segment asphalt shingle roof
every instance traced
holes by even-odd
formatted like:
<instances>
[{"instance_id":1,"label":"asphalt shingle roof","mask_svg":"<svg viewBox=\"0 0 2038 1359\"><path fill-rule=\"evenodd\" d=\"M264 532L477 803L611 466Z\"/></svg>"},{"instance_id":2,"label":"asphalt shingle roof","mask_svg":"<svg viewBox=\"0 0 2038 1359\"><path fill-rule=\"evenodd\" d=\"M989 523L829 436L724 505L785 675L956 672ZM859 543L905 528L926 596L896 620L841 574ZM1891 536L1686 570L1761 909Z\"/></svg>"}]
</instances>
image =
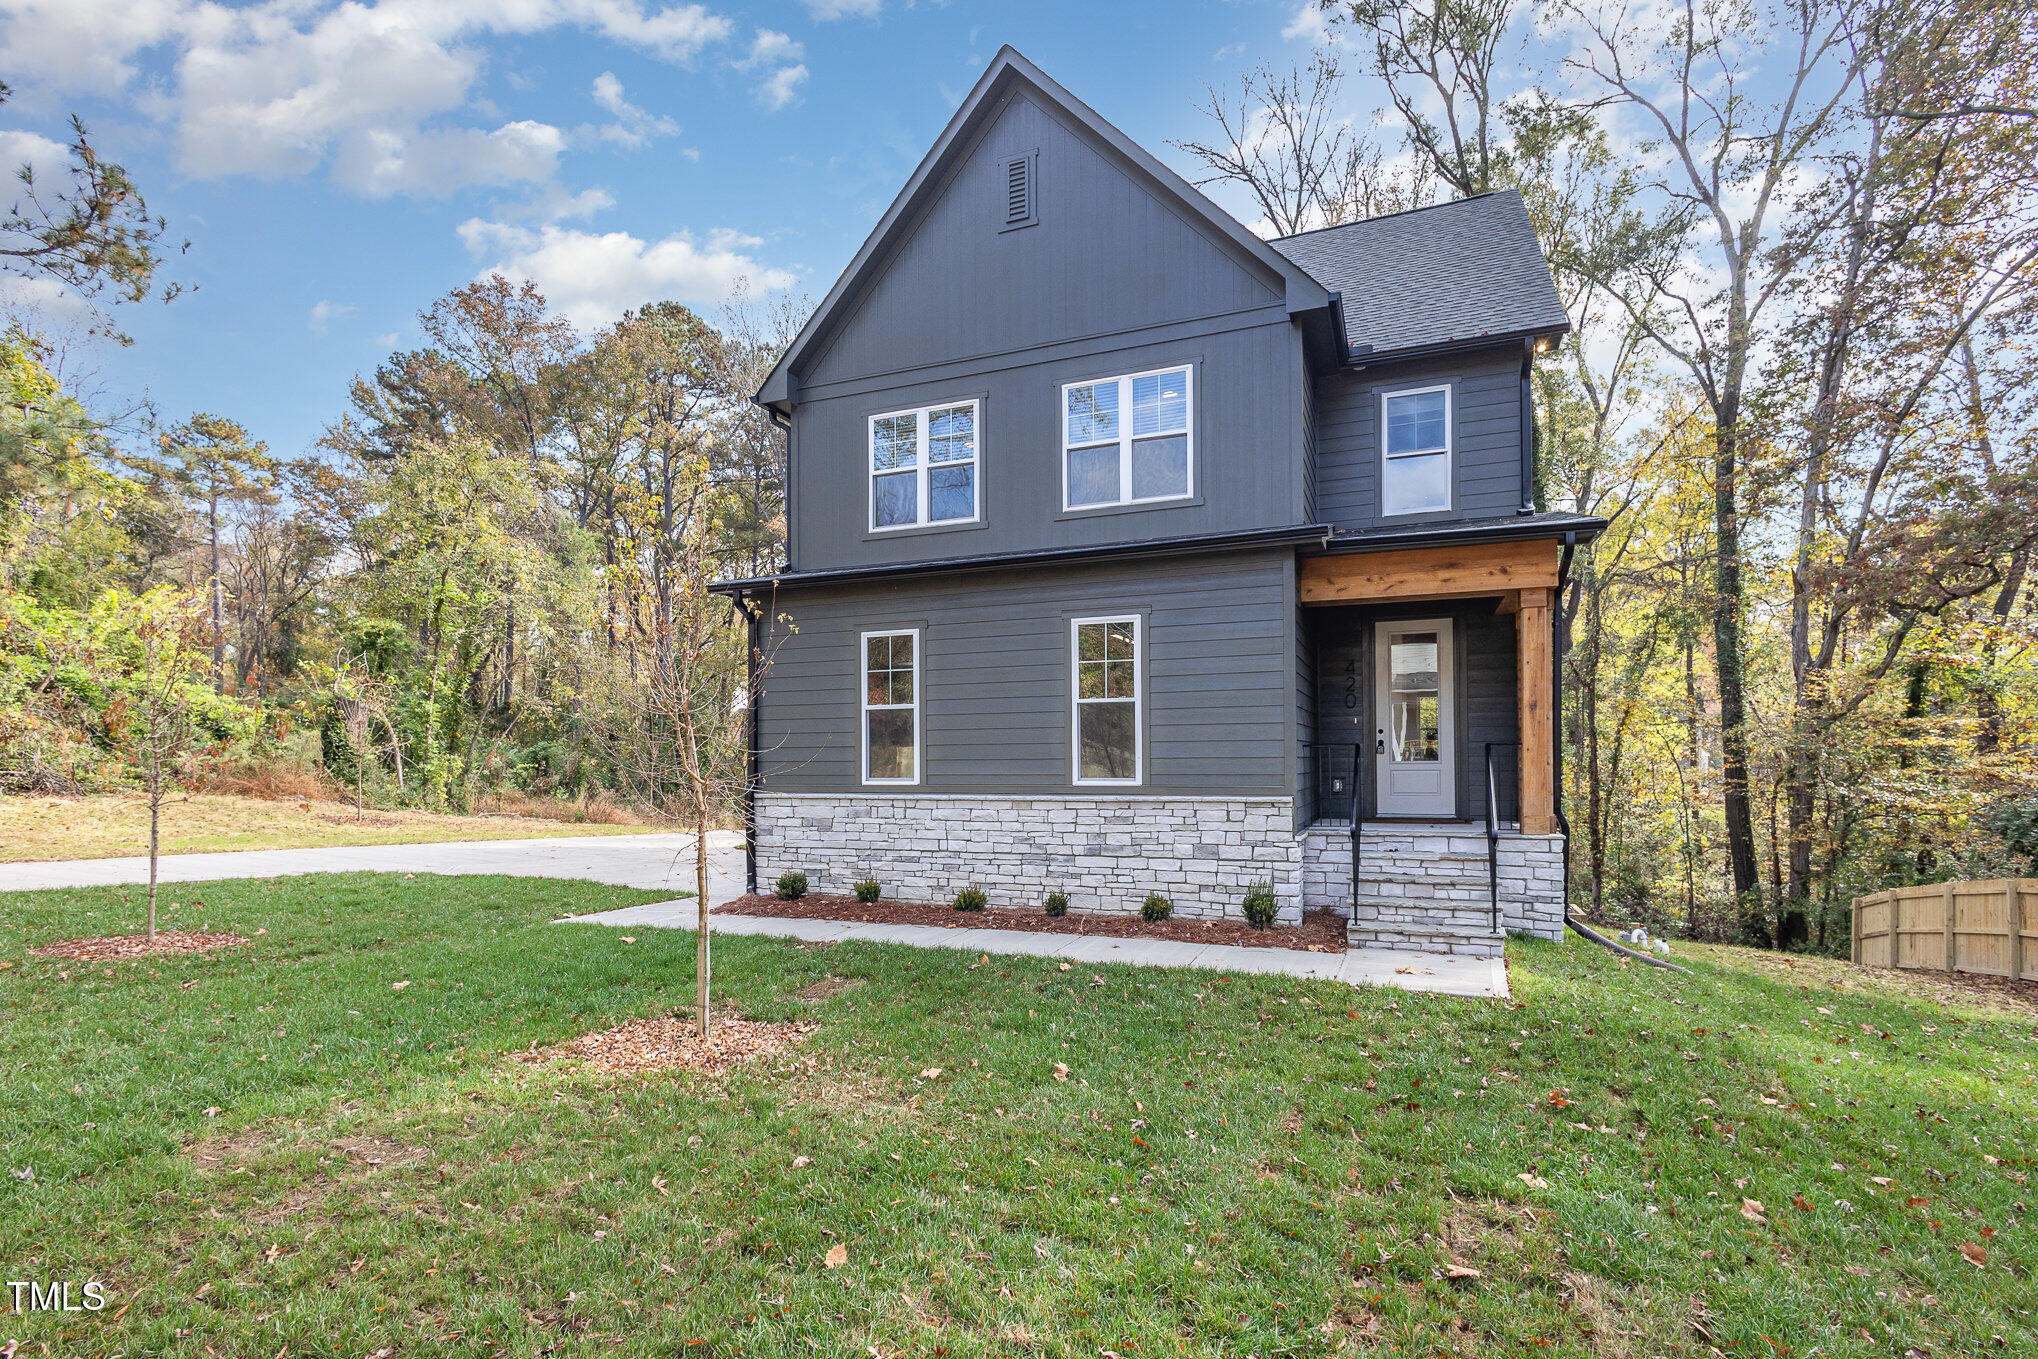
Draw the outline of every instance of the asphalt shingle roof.
<instances>
[{"instance_id":1,"label":"asphalt shingle roof","mask_svg":"<svg viewBox=\"0 0 2038 1359\"><path fill-rule=\"evenodd\" d=\"M1342 299L1347 343L1355 357L1382 355L1493 336L1562 331L1568 324L1528 214L1517 191L1502 190L1466 199L1271 240L1269 244Z\"/></svg>"}]
</instances>

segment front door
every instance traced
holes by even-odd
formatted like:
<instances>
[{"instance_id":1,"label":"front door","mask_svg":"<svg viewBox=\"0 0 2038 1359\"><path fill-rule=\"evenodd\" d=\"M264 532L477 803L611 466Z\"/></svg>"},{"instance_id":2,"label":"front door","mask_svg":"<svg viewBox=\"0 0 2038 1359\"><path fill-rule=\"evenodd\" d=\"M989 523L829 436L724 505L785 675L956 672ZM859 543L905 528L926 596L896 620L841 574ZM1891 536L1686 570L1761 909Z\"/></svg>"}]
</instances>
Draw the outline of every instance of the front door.
<instances>
[{"instance_id":1,"label":"front door","mask_svg":"<svg viewBox=\"0 0 2038 1359\"><path fill-rule=\"evenodd\" d=\"M1380 621L1375 628L1376 811L1382 815L1452 817L1456 813L1455 704L1451 620L1443 619Z\"/></svg>"}]
</instances>

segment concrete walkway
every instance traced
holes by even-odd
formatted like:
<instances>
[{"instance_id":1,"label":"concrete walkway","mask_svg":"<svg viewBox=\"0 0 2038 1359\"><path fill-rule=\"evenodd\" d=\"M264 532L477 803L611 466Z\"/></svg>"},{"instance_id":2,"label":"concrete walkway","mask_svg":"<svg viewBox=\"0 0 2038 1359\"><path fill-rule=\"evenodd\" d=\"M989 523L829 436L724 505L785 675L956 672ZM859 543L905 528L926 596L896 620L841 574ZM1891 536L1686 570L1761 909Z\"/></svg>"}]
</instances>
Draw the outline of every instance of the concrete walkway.
<instances>
[{"instance_id":1,"label":"concrete walkway","mask_svg":"<svg viewBox=\"0 0 2038 1359\"><path fill-rule=\"evenodd\" d=\"M718 934L770 936L813 942L863 941L1006 955L1034 956L1094 964L1111 963L1199 969L1240 974L1275 974L1460 996L1506 998L1510 994L1504 961L1387 950L1351 950L1339 955L1295 950L981 928L952 928L716 914L711 928ZM669 901L570 918L567 922L636 928L692 928L697 907L690 901Z\"/></svg>"},{"instance_id":2,"label":"concrete walkway","mask_svg":"<svg viewBox=\"0 0 2038 1359\"><path fill-rule=\"evenodd\" d=\"M184 882L342 872L392 872L448 875L489 874L584 880L656 891L691 891L694 883L693 836L686 834L582 836L379 846L357 846L167 855L158 860L160 881ZM149 870L146 856L34 863L0 863L0 891L146 883ZM742 840L737 832L712 832L709 837L712 898L718 901L739 896L745 888Z\"/></svg>"}]
</instances>

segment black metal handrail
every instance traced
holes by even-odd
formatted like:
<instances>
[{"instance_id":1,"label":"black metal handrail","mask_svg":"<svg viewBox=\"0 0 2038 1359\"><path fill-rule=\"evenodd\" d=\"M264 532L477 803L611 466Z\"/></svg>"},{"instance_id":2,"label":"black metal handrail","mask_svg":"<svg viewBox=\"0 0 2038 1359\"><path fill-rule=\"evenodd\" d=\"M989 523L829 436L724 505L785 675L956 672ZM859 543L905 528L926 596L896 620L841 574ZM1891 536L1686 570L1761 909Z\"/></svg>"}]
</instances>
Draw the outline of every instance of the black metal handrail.
<instances>
[{"instance_id":1,"label":"black metal handrail","mask_svg":"<svg viewBox=\"0 0 2038 1359\"><path fill-rule=\"evenodd\" d=\"M1359 764L1362 747L1355 743L1352 748L1352 774L1350 790L1349 809L1351 844L1351 876L1352 886L1349 919L1356 921L1362 851L1362 839L1363 823L1361 818Z\"/></svg>"},{"instance_id":2,"label":"black metal handrail","mask_svg":"<svg viewBox=\"0 0 2038 1359\"><path fill-rule=\"evenodd\" d=\"M1485 772L1487 784L1486 819L1488 845L1489 897L1491 909L1491 927L1496 934L1501 930L1501 914L1498 889L1499 802L1494 753L1497 748L1519 748L1519 742L1501 741L1485 742Z\"/></svg>"},{"instance_id":3,"label":"black metal handrail","mask_svg":"<svg viewBox=\"0 0 2038 1359\"><path fill-rule=\"evenodd\" d=\"M1311 766L1310 775L1315 805L1330 816L1341 809L1347 813L1351 846L1352 886L1351 905L1355 910L1363 848L1363 824L1361 818L1361 792L1364 749L1360 743L1314 742L1306 746Z\"/></svg>"}]
</instances>

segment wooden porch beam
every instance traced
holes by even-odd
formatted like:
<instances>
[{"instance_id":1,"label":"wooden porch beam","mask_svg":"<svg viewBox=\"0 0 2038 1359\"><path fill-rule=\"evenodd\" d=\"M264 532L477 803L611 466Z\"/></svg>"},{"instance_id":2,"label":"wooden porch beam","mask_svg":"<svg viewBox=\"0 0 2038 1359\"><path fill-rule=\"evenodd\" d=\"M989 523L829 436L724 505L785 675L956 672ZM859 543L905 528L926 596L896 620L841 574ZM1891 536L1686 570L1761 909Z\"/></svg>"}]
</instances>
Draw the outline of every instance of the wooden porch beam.
<instances>
[{"instance_id":1,"label":"wooden porch beam","mask_svg":"<svg viewBox=\"0 0 2038 1359\"><path fill-rule=\"evenodd\" d=\"M1547 835L1556 833L1553 680L1552 588L1522 588L1516 617L1517 639L1517 700L1520 749L1519 786L1520 826L1524 834Z\"/></svg>"},{"instance_id":2,"label":"wooden porch beam","mask_svg":"<svg viewBox=\"0 0 2038 1359\"><path fill-rule=\"evenodd\" d=\"M1517 590L1556 588L1560 546L1555 540L1507 543L1479 543L1311 557L1302 561L1298 575L1299 600L1306 606L1392 600L1447 599L1511 594Z\"/></svg>"}]
</instances>

